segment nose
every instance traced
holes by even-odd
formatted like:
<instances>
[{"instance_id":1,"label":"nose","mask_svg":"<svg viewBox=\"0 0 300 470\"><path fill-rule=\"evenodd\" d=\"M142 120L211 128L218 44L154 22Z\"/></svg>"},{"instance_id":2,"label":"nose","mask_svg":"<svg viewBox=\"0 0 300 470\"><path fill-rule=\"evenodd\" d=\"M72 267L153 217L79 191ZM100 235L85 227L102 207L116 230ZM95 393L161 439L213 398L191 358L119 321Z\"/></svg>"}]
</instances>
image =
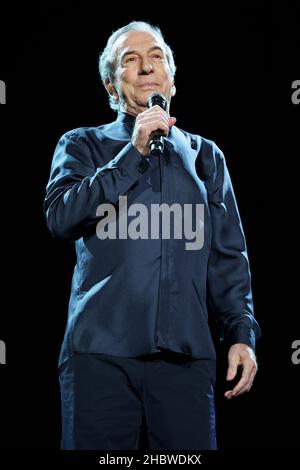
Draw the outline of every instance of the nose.
<instances>
[{"instance_id":1,"label":"nose","mask_svg":"<svg viewBox=\"0 0 300 470\"><path fill-rule=\"evenodd\" d=\"M150 73L153 71L153 67L151 63L152 62L149 62L148 58L144 58L141 62L141 73L149 74Z\"/></svg>"}]
</instances>

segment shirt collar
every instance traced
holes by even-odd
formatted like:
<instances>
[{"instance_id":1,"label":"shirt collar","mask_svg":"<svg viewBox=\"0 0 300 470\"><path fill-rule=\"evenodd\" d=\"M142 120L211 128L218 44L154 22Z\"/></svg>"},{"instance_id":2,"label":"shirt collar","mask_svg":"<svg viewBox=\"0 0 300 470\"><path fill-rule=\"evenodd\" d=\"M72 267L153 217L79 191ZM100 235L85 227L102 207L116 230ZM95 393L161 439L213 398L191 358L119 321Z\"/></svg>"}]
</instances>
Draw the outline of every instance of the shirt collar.
<instances>
[{"instance_id":1,"label":"shirt collar","mask_svg":"<svg viewBox=\"0 0 300 470\"><path fill-rule=\"evenodd\" d=\"M118 114L117 121L124 124L128 129L128 130L132 131L135 124L136 118L136 117L127 113L120 111L118 111Z\"/></svg>"}]
</instances>

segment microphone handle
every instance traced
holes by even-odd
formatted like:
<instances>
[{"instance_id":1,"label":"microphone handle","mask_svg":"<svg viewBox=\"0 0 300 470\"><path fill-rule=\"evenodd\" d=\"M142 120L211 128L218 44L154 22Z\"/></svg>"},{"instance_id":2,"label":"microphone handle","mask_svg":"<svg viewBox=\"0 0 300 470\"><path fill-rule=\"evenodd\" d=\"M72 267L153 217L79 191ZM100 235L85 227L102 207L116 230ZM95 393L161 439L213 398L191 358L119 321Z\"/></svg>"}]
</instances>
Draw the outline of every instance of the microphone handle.
<instances>
[{"instance_id":1,"label":"microphone handle","mask_svg":"<svg viewBox=\"0 0 300 470\"><path fill-rule=\"evenodd\" d=\"M157 156L161 156L162 152L163 154L164 144L164 139L162 134L158 131L159 132L153 132L149 143L150 155Z\"/></svg>"}]
</instances>

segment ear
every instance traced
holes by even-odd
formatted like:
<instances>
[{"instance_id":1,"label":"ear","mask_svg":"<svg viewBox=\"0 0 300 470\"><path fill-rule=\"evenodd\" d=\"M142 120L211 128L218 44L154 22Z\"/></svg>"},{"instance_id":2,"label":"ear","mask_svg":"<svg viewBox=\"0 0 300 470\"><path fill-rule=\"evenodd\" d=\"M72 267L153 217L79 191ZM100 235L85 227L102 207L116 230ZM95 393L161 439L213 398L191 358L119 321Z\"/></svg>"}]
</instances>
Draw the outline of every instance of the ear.
<instances>
[{"instance_id":1,"label":"ear","mask_svg":"<svg viewBox=\"0 0 300 470\"><path fill-rule=\"evenodd\" d=\"M171 96L173 97L176 93L176 88L174 84L171 89Z\"/></svg>"},{"instance_id":2,"label":"ear","mask_svg":"<svg viewBox=\"0 0 300 470\"><path fill-rule=\"evenodd\" d=\"M118 99L118 95L115 89L115 88L107 78L105 81L105 87L107 91L112 98L117 101Z\"/></svg>"}]
</instances>

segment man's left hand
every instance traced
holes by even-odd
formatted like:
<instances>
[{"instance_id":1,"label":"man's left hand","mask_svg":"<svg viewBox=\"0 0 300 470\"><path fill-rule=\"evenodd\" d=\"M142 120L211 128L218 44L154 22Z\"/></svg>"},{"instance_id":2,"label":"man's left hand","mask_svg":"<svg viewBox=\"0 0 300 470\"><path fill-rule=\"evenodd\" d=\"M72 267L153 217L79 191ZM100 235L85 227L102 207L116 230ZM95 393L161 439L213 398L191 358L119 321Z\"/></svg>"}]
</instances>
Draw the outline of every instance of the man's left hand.
<instances>
[{"instance_id":1,"label":"man's left hand","mask_svg":"<svg viewBox=\"0 0 300 470\"><path fill-rule=\"evenodd\" d=\"M231 346L228 353L228 368L227 375L226 379L229 381L233 380L237 373L239 365L242 369L242 374L239 382L235 385L233 389L225 392L225 397L229 399L233 397L237 396L250 391L255 376L257 372L257 363L256 359L255 354L252 348L245 344L238 343Z\"/></svg>"}]
</instances>

